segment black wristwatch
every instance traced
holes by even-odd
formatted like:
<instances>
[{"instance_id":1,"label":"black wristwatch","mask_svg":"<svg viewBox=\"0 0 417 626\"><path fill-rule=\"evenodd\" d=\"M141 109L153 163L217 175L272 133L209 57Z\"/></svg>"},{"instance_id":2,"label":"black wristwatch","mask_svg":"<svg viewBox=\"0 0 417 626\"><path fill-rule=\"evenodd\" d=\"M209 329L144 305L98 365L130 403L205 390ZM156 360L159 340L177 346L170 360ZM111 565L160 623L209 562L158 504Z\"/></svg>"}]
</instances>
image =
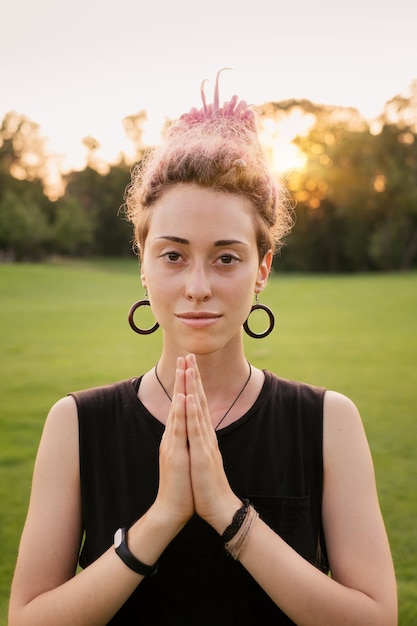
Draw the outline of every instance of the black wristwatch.
<instances>
[{"instance_id":1,"label":"black wristwatch","mask_svg":"<svg viewBox=\"0 0 417 626\"><path fill-rule=\"evenodd\" d=\"M154 565L150 566L143 563L134 556L129 549L127 543L127 533L126 528L120 528L115 532L114 539L114 544L115 552L128 567L135 572L144 576L149 576L153 575L157 572L159 564L159 560Z\"/></svg>"}]
</instances>

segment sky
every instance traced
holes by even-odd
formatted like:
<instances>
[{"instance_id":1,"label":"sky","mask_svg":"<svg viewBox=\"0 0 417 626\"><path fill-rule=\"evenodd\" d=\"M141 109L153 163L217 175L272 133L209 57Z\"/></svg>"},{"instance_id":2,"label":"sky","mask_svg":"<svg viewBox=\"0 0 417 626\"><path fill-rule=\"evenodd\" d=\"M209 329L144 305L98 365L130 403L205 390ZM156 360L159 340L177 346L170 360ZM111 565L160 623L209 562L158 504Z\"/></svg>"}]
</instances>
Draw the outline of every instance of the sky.
<instances>
[{"instance_id":1,"label":"sky","mask_svg":"<svg viewBox=\"0 0 417 626\"><path fill-rule=\"evenodd\" d=\"M18 111L40 125L41 134L48 138L48 151L61 156L62 168L82 168L86 154L82 138L91 135L101 144L100 156L108 161L132 149L123 129L122 118L144 110L148 111L148 123L145 139L151 144L156 142L165 117L174 118L194 106L200 106L200 83L207 78L207 96L211 97L217 71L224 67L233 68L221 76L220 97L223 102L235 93L252 104L296 98L305 98L317 103L356 107L368 120L378 116L388 100L400 93L406 95L412 80L417 78L417 3L412 0L343 0L211 0L200 2L188 0L71 0L2 0L0 47L0 122L8 111Z\"/></svg>"}]
</instances>

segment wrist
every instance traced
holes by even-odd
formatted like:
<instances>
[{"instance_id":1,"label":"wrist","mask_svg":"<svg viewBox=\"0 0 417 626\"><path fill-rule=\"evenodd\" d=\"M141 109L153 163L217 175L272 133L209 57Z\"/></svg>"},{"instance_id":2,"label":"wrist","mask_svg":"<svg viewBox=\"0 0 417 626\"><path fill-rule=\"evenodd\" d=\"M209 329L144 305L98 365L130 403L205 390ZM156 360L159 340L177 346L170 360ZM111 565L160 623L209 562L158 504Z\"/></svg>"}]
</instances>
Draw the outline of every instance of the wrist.
<instances>
[{"instance_id":1,"label":"wrist","mask_svg":"<svg viewBox=\"0 0 417 626\"><path fill-rule=\"evenodd\" d=\"M232 522L233 518L237 511L241 508L243 504L242 500L233 494L233 498L228 499L225 503L220 506L216 512L210 519L205 520L215 529L218 534L222 535L226 529Z\"/></svg>"},{"instance_id":2,"label":"wrist","mask_svg":"<svg viewBox=\"0 0 417 626\"><path fill-rule=\"evenodd\" d=\"M122 527L115 532L114 539L114 544L115 552L124 563L128 567L135 572L143 576L152 576L157 572L159 563L158 561L152 565L146 564L139 560L131 551L128 545L127 534L126 528Z\"/></svg>"},{"instance_id":3,"label":"wrist","mask_svg":"<svg viewBox=\"0 0 417 626\"><path fill-rule=\"evenodd\" d=\"M182 528L180 524L174 522L165 515L156 507L153 504L148 511L128 529L128 543L129 549L133 556L145 564L151 565L156 563L162 553Z\"/></svg>"},{"instance_id":4,"label":"wrist","mask_svg":"<svg viewBox=\"0 0 417 626\"><path fill-rule=\"evenodd\" d=\"M225 543L226 544L233 539L240 529L245 520L250 504L248 499L242 499L243 504L235 513L231 522L226 528L222 534L222 538Z\"/></svg>"},{"instance_id":5,"label":"wrist","mask_svg":"<svg viewBox=\"0 0 417 626\"><path fill-rule=\"evenodd\" d=\"M174 513L157 499L148 510L144 516L144 522L160 536L165 537L168 543L179 533L190 519L191 515L186 517Z\"/></svg>"},{"instance_id":6,"label":"wrist","mask_svg":"<svg viewBox=\"0 0 417 626\"><path fill-rule=\"evenodd\" d=\"M245 549L249 539L249 535L253 525L258 517L258 513L250 503L248 500L244 500L244 504L242 506L235 514L231 524L227 527L222 536L225 543L226 550L235 560L239 560L242 553Z\"/></svg>"}]
</instances>

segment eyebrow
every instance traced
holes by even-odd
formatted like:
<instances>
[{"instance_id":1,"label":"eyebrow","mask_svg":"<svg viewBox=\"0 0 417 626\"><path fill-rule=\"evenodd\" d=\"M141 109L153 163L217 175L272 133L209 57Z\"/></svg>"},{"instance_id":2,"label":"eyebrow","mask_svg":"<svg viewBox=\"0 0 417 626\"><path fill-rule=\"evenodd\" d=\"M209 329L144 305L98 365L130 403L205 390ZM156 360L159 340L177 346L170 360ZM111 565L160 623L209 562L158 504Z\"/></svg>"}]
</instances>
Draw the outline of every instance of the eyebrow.
<instances>
[{"instance_id":1,"label":"eyebrow","mask_svg":"<svg viewBox=\"0 0 417 626\"><path fill-rule=\"evenodd\" d=\"M214 242L214 246L217 247L227 246L237 244L239 245L248 246L248 244L239 240L231 239L225 239ZM163 239L177 243L185 245L190 245L189 240L180 237L174 236L166 235L155 238L158 239Z\"/></svg>"}]
</instances>

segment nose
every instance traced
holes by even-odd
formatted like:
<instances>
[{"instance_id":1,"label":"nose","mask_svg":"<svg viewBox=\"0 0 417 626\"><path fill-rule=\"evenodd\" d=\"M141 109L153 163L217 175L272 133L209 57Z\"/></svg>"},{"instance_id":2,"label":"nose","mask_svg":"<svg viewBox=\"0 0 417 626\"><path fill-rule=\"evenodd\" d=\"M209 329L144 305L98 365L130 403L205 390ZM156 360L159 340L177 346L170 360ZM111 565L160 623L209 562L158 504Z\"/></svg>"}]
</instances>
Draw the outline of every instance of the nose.
<instances>
[{"instance_id":1,"label":"nose","mask_svg":"<svg viewBox=\"0 0 417 626\"><path fill-rule=\"evenodd\" d=\"M200 302L208 300L212 294L211 285L209 279L208 273L203 263L198 263L192 264L186 277L185 294L188 300Z\"/></svg>"}]
</instances>

